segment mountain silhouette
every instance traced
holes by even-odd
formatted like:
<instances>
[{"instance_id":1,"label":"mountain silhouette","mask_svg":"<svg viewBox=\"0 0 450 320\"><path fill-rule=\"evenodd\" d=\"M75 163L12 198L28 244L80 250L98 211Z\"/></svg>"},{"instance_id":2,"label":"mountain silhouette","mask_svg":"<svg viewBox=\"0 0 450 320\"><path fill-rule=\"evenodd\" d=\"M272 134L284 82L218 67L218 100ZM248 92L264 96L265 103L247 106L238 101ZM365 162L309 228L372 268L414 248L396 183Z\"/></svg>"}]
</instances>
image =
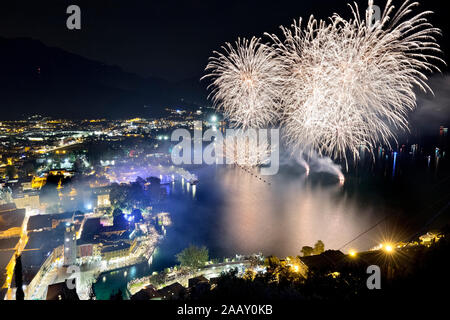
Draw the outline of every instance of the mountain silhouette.
<instances>
[{"instance_id":1,"label":"mountain silhouette","mask_svg":"<svg viewBox=\"0 0 450 320\"><path fill-rule=\"evenodd\" d=\"M1 110L0 119L15 119L34 114L38 114L60 118L103 118L114 119L138 116L143 117L155 117L163 115L165 107L174 107L195 108L208 105L206 84L199 81L200 76L176 83L157 78L147 78L127 72L116 66L111 66L70 53L61 49L47 46L40 41L28 38L20 38L8 39L0 37L0 102Z\"/></svg>"}]
</instances>

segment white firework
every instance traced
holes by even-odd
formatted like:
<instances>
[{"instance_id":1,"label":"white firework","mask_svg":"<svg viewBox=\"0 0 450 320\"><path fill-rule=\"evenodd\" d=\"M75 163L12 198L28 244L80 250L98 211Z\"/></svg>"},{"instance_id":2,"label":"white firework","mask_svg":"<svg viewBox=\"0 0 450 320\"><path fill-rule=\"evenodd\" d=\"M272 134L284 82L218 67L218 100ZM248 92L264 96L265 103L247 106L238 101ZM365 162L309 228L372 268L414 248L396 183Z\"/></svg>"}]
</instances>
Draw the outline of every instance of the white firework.
<instances>
[{"instance_id":1,"label":"white firework","mask_svg":"<svg viewBox=\"0 0 450 320\"><path fill-rule=\"evenodd\" d=\"M431 90L426 83L426 72L439 71L435 64L443 61L438 57L440 50L435 37L440 34L440 30L433 27L427 20L428 11L412 14L413 10L419 3L406 1L396 11L389 0L379 20L373 23L373 1L371 0L365 18L361 18L357 4L351 7L354 19L346 20L335 14L328 22L315 20L312 15L304 28L301 19L289 28L281 27L284 39L280 40L276 35L270 35L279 58L274 60L282 63L284 71L281 72L284 80L281 92L283 97L281 114L286 142L292 149L315 151L322 155L328 155L334 158L344 158L347 162L347 152L357 159L360 147L372 151L378 143L388 144L395 136L394 132L398 129L408 129L407 113L416 107L415 86L423 90Z\"/></svg>"},{"instance_id":2,"label":"white firework","mask_svg":"<svg viewBox=\"0 0 450 320\"><path fill-rule=\"evenodd\" d=\"M275 145L271 145L266 139L258 139L255 130L253 135L248 133L252 130L246 131L239 130L233 135L228 135L222 140L216 142L215 149L216 158L221 159L223 163L228 164L239 165L245 167L255 167L266 164L270 161L271 152L277 147Z\"/></svg>"},{"instance_id":3,"label":"white firework","mask_svg":"<svg viewBox=\"0 0 450 320\"><path fill-rule=\"evenodd\" d=\"M277 60L276 55L270 46L261 43L259 38L253 37L250 41L246 39L238 39L234 48L229 42L223 47L224 53L214 52L215 56L210 58L206 70L210 73L202 78L212 78L212 83L208 88L213 88L210 95L214 103L224 114L229 121L236 127L244 129L253 128L262 128L272 123L277 119L279 103L279 92L281 81L280 72L283 66Z\"/></svg>"}]
</instances>

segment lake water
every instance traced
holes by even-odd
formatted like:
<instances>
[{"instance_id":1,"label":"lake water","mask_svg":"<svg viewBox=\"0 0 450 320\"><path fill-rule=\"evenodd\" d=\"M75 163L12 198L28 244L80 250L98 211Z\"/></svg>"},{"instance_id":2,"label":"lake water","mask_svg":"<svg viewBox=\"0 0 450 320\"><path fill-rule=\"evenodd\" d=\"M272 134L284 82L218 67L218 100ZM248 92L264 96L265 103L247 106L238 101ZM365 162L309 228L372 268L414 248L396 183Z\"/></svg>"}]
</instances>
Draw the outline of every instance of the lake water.
<instances>
[{"instance_id":1,"label":"lake water","mask_svg":"<svg viewBox=\"0 0 450 320\"><path fill-rule=\"evenodd\" d=\"M299 166L283 166L277 176L260 178L257 174L235 167L206 167L195 170L200 182L194 186L179 181L167 186L168 195L163 205L171 215L173 225L167 228L167 233L154 256L152 266L144 264L102 275L96 285L96 292L99 298L108 298L111 292L125 287L128 281L176 264L175 254L191 244L207 246L212 258L232 257L236 254L248 254L261 252L265 255L299 255L302 246L312 246L319 239L325 243L326 249L341 249L344 253L350 249L367 250L383 241L390 240L396 241L405 240L424 225L448 199L449 181L445 178L449 170L438 171L422 161L397 160L395 174L393 170L393 159L388 158L383 165L374 168L354 170L346 174L346 183L342 186L334 174L312 172L308 177ZM349 244L345 244L376 225L373 229Z\"/></svg>"}]
</instances>

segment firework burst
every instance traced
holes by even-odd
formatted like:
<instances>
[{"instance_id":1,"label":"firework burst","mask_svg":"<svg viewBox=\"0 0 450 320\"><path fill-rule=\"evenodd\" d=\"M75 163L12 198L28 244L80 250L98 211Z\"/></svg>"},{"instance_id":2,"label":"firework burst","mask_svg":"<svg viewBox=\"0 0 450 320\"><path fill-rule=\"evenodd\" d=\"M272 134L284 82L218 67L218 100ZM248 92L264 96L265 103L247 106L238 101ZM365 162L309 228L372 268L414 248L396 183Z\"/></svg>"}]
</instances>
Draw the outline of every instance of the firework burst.
<instances>
[{"instance_id":1,"label":"firework burst","mask_svg":"<svg viewBox=\"0 0 450 320\"><path fill-rule=\"evenodd\" d=\"M255 128L260 128L272 123L277 119L279 105L279 92L281 82L280 73L283 67L277 60L277 56L270 46L261 43L257 37L250 40L240 38L235 44L234 48L229 42L223 47L224 53L214 52L215 56L211 57L205 71L209 72L204 78L211 78L212 82L209 87L213 88L210 95L213 101L218 108L234 126L242 129Z\"/></svg>"},{"instance_id":2,"label":"firework burst","mask_svg":"<svg viewBox=\"0 0 450 320\"><path fill-rule=\"evenodd\" d=\"M389 0L379 20L373 23L373 1L371 0L365 18L361 18L357 5L351 6L354 19L346 20L336 14L327 22L315 20L312 15L303 29L301 19L289 28L281 27L283 35L282 41L275 35L269 35L274 43L274 48L283 66L283 82L281 93L283 98L281 118L285 129L284 135L287 143L294 150L316 151L321 155L347 159L348 151L353 157L358 158L360 147L372 151L377 144L382 143L388 144L395 136L395 130L408 128L407 114L416 107L415 86L425 91L430 90L426 83L427 78L424 72L439 71L434 63L443 61L438 57L440 50L435 37L441 33L425 19L431 12L412 13L418 3L406 1L396 10Z\"/></svg>"},{"instance_id":3,"label":"firework burst","mask_svg":"<svg viewBox=\"0 0 450 320\"><path fill-rule=\"evenodd\" d=\"M271 152L276 148L276 145L269 144L267 140L261 138L258 139L256 131L248 130L249 131L237 130L235 134L227 136L217 144L215 150L216 154L216 158L221 159L226 164L236 164L245 167L255 167L266 164L270 161Z\"/></svg>"}]
</instances>

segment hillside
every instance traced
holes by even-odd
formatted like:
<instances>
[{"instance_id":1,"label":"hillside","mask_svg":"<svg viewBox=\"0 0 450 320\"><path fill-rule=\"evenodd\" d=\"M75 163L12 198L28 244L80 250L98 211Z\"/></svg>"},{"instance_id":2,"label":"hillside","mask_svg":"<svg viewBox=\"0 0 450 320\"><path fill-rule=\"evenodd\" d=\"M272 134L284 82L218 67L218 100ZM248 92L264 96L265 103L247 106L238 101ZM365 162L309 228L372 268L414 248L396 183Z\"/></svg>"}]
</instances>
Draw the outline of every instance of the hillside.
<instances>
[{"instance_id":1,"label":"hillside","mask_svg":"<svg viewBox=\"0 0 450 320\"><path fill-rule=\"evenodd\" d=\"M10 39L0 38L0 104L2 112L0 119L13 119L23 116L38 113L55 117L78 118L122 118L132 116L140 116L149 117L161 115L165 107L172 106L194 107L206 104L206 93L205 85L196 78L177 83L171 83L165 80L156 78L146 78L124 71L116 66L111 66L79 56L57 48L48 47L39 41L26 38Z\"/></svg>"}]
</instances>

